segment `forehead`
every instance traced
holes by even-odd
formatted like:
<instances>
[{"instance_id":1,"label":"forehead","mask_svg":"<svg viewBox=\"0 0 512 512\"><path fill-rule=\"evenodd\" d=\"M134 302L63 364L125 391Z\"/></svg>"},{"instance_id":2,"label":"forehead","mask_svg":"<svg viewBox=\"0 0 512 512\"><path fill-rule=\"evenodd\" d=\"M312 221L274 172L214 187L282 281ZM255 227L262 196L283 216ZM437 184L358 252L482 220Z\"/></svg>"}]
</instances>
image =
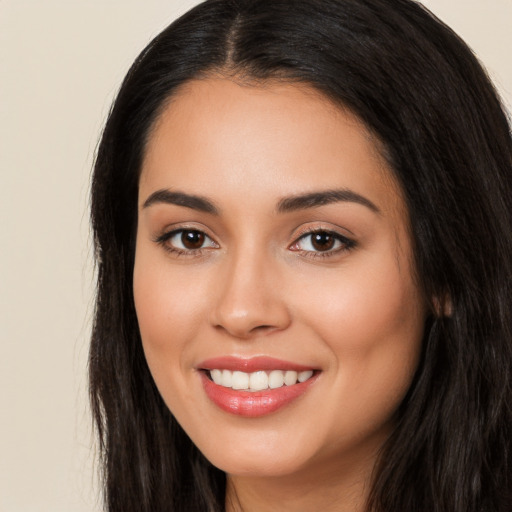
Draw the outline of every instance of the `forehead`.
<instances>
[{"instance_id":1,"label":"forehead","mask_svg":"<svg viewBox=\"0 0 512 512\"><path fill-rule=\"evenodd\" d=\"M140 186L143 193L160 188L185 188L199 192L206 190L229 193L230 188L244 189L248 195L266 189L277 196L303 193L316 189L351 188L358 192L379 196L387 203L384 207L402 205L399 188L395 183L391 170L381 152L379 141L353 113L335 104L313 88L306 85L277 82L246 84L223 78L209 78L187 82L171 97L149 135L142 171Z\"/></svg>"}]
</instances>

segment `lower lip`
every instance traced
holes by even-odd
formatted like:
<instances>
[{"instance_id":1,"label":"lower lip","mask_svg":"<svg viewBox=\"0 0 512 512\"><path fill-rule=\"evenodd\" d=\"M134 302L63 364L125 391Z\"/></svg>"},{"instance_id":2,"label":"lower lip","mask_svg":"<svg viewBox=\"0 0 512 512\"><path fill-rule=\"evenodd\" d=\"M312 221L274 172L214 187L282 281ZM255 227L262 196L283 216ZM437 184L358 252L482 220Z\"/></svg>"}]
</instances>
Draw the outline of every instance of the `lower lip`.
<instances>
[{"instance_id":1,"label":"lower lip","mask_svg":"<svg viewBox=\"0 0 512 512\"><path fill-rule=\"evenodd\" d=\"M204 372L201 372L203 387L209 399L222 410L229 413L240 416L254 418L270 414L278 410L294 401L306 393L306 392L319 375L316 374L307 381L290 386L285 385L279 388L253 392L236 390L216 384L207 377Z\"/></svg>"}]
</instances>

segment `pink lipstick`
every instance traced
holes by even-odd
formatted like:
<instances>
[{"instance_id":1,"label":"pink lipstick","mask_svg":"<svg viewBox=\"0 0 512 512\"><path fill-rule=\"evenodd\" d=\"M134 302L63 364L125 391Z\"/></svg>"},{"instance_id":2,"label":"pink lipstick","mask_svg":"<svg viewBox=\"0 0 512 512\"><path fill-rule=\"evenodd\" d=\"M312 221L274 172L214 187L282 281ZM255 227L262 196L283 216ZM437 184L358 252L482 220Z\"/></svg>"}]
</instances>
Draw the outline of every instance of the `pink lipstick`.
<instances>
[{"instance_id":1,"label":"pink lipstick","mask_svg":"<svg viewBox=\"0 0 512 512\"><path fill-rule=\"evenodd\" d=\"M247 359L229 356L206 360L197 366L201 376L203 387L208 398L220 408L229 413L246 417L257 417L272 413L296 400L304 394L317 379L320 372L314 368L268 357L256 357Z\"/></svg>"}]
</instances>

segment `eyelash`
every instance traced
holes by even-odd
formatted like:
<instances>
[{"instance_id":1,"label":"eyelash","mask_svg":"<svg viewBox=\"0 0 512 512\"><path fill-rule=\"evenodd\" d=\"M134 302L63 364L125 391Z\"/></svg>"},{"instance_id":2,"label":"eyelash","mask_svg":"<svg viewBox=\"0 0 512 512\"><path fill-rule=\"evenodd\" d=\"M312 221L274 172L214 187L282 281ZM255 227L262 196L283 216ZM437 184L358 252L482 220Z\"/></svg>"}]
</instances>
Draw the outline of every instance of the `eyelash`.
<instances>
[{"instance_id":1,"label":"eyelash","mask_svg":"<svg viewBox=\"0 0 512 512\"><path fill-rule=\"evenodd\" d=\"M326 229L317 229L303 231L289 247L289 250L300 253L304 256L310 258L325 258L334 256L344 252L348 252L356 247L356 242L336 232ZM160 245L167 251L175 256L194 257L203 255L204 251L213 248L220 247L214 242L212 238L202 231L194 228L180 228L164 233L153 240ZM302 241L315 235L326 235L332 237L334 244L338 243L339 247L323 251L319 250L306 250L298 248L291 249ZM187 232L204 236L206 240L211 241L208 245L200 247L196 249L185 249L174 246L169 243L173 238L181 234L182 237Z\"/></svg>"},{"instance_id":2,"label":"eyelash","mask_svg":"<svg viewBox=\"0 0 512 512\"><path fill-rule=\"evenodd\" d=\"M290 246L290 251L291 250L302 253L304 257L312 258L316 259L321 258L327 258L339 255L339 254L350 251L356 247L356 242L334 231L328 229L314 228L303 231L297 238L295 242ZM316 235L327 235L333 238L335 244L339 242L339 247L322 251L306 250L298 248L296 249L291 249L291 247L298 245L301 241L313 236ZM312 245L311 240L308 244Z\"/></svg>"},{"instance_id":3,"label":"eyelash","mask_svg":"<svg viewBox=\"0 0 512 512\"><path fill-rule=\"evenodd\" d=\"M184 227L184 228L177 229L164 233L156 238L155 242L162 246L166 251L176 256L181 257L179 256L190 257L201 256L204 252L210 248L218 248L218 245L203 231L193 228L188 228ZM193 233L203 235L205 239L210 240L211 243L205 247L201 247L196 249L190 249L175 247L169 243L175 236L179 235L183 236L184 233Z\"/></svg>"}]
</instances>

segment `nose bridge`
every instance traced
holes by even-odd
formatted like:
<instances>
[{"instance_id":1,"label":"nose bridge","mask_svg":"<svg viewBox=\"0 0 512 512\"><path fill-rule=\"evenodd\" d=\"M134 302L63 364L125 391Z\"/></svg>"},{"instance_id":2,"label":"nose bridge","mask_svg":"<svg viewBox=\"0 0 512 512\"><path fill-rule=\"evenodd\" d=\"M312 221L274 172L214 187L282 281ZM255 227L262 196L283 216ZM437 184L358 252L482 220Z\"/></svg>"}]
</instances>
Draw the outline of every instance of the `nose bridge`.
<instances>
[{"instance_id":1,"label":"nose bridge","mask_svg":"<svg viewBox=\"0 0 512 512\"><path fill-rule=\"evenodd\" d=\"M238 338L248 338L256 334L285 328L290 320L285 299L277 285L276 278L278 274L277 261L263 249L255 244L248 244L232 252L223 263L224 267L218 277L219 287L212 320L215 327L223 329Z\"/></svg>"}]
</instances>

